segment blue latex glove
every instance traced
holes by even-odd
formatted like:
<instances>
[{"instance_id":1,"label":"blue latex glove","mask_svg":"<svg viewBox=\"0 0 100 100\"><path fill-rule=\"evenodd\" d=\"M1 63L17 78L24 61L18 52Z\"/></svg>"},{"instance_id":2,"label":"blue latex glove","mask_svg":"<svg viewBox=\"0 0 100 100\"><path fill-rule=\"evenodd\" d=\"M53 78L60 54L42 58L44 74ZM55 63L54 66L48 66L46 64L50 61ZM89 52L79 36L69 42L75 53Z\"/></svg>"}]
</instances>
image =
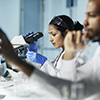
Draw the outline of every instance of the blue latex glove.
<instances>
[{"instance_id":1,"label":"blue latex glove","mask_svg":"<svg viewBox=\"0 0 100 100\"><path fill-rule=\"evenodd\" d=\"M39 63L39 64L43 65L47 59L46 57L38 53L32 51L28 51L26 54L26 55L29 60L30 61L35 63Z\"/></svg>"},{"instance_id":2,"label":"blue latex glove","mask_svg":"<svg viewBox=\"0 0 100 100\"><path fill-rule=\"evenodd\" d=\"M37 51L38 50L37 43L35 40L33 43L29 44L30 48L30 50L35 51ZM24 36L24 37L28 36L30 33L29 33ZM31 33L35 34L32 32L31 32Z\"/></svg>"},{"instance_id":3,"label":"blue latex glove","mask_svg":"<svg viewBox=\"0 0 100 100\"><path fill-rule=\"evenodd\" d=\"M37 51L38 50L37 43L35 40L32 44L28 44L30 45L30 50L33 51Z\"/></svg>"}]
</instances>

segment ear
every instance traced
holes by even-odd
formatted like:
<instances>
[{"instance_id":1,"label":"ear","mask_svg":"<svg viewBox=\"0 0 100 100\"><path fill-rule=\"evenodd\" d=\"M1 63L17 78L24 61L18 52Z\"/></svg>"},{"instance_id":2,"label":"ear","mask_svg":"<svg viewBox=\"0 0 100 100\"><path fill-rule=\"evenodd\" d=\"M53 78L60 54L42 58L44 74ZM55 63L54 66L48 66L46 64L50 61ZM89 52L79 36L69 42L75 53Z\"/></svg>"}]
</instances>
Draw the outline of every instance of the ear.
<instances>
[{"instance_id":1,"label":"ear","mask_svg":"<svg viewBox=\"0 0 100 100\"><path fill-rule=\"evenodd\" d=\"M65 32L68 32L70 30L66 29Z\"/></svg>"},{"instance_id":2,"label":"ear","mask_svg":"<svg viewBox=\"0 0 100 100\"><path fill-rule=\"evenodd\" d=\"M65 36L68 32L70 30L66 29L64 35Z\"/></svg>"}]
</instances>

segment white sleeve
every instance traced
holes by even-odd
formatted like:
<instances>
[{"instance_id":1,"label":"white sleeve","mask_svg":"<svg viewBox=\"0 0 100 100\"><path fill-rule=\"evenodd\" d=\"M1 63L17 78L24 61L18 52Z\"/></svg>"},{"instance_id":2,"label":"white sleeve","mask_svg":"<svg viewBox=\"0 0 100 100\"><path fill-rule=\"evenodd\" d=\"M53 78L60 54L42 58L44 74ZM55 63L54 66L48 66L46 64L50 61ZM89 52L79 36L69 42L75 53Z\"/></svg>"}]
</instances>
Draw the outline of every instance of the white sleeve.
<instances>
[{"instance_id":1,"label":"white sleeve","mask_svg":"<svg viewBox=\"0 0 100 100\"><path fill-rule=\"evenodd\" d=\"M54 96L58 98L58 100L62 100L63 96L63 92L65 91L62 90L65 85L66 89L68 88L68 91L66 91L69 95L69 88L71 84L71 82L66 80L67 81L58 78L56 77L51 76L37 69L35 69L33 73L31 75L29 79L30 81L34 83L34 81L36 85L35 86L39 88L41 89L39 90L43 90L46 92L44 93L49 93Z\"/></svg>"},{"instance_id":2,"label":"white sleeve","mask_svg":"<svg viewBox=\"0 0 100 100\"><path fill-rule=\"evenodd\" d=\"M100 46L99 46L96 51L94 57L92 59L82 66L78 68L77 67L76 74L77 72L76 76L77 74L77 79L79 80L84 78L88 78L88 79L92 81L90 82L95 82L93 81L98 82L100 82Z\"/></svg>"},{"instance_id":3,"label":"white sleeve","mask_svg":"<svg viewBox=\"0 0 100 100\"><path fill-rule=\"evenodd\" d=\"M45 91L45 93L49 93L55 95L53 96L60 98L58 99L62 98L62 97L59 91L55 86L57 85L57 80L56 82L55 78L53 78L47 74L44 73L44 72L37 70L35 70L31 75L29 79L31 83L32 81L34 83L35 81L35 86L39 88L41 90Z\"/></svg>"},{"instance_id":4,"label":"white sleeve","mask_svg":"<svg viewBox=\"0 0 100 100\"><path fill-rule=\"evenodd\" d=\"M73 95L73 92L75 92L74 94L76 93L77 94L76 99L76 100L80 100L80 95L83 97L81 98L86 98L100 91L100 84L98 83L95 84L91 82L91 81L87 79L77 82L77 85L75 81L75 85L73 82L66 80L55 77L53 77L40 71L37 69L35 69L33 73L31 75L29 79L30 81L34 83L34 82L36 83L35 86L39 88L41 88L39 89L45 91L45 93L48 93L58 98L58 100L62 100L64 96L66 97L67 95L68 99L72 98L70 97L72 93ZM77 86L76 89L83 89L79 91L75 91L75 88L73 87L74 85ZM82 87L79 86L82 85ZM80 94L81 93L82 93L84 94Z\"/></svg>"},{"instance_id":5,"label":"white sleeve","mask_svg":"<svg viewBox=\"0 0 100 100\"><path fill-rule=\"evenodd\" d=\"M98 65L97 65L99 62L100 61L97 62L97 59L100 59L100 58L97 58L96 54L91 61L86 60L88 61L86 62L80 63L80 61L83 62L81 61L85 59L85 55L84 57L82 52L79 52L75 58L71 60L64 60L61 58L59 62L58 66L62 66L60 68L61 79L62 78L73 81L79 81L80 80L88 77L88 78L92 76L93 78L97 78L97 76L95 75L100 68L100 67L98 67L98 70L97 70L97 66L99 66L100 65L100 64ZM63 58L63 55L62 56Z\"/></svg>"},{"instance_id":6,"label":"white sleeve","mask_svg":"<svg viewBox=\"0 0 100 100\"><path fill-rule=\"evenodd\" d=\"M78 81L88 77L88 78L92 76L94 78L95 77L96 79L96 74L95 76L96 72L96 70L94 74L94 68L96 67L94 63L94 61L90 60L92 61L88 61L83 65L80 64L80 66L78 68L77 65L75 62L75 58L73 59L68 61L66 60L61 59L60 64L61 62L62 66L60 70L61 78L62 78L73 81ZM98 69L100 69L99 67Z\"/></svg>"},{"instance_id":7,"label":"white sleeve","mask_svg":"<svg viewBox=\"0 0 100 100\"><path fill-rule=\"evenodd\" d=\"M78 68L76 63L75 65L74 59L67 61L66 61L62 59L61 58L61 62L62 66L60 71L61 75L65 78L64 79L72 80L73 82L74 80L77 81L87 78L93 82L96 81L94 82L98 82L99 81L100 83L100 45L97 49L95 54L93 58L85 63L86 64L80 65Z\"/></svg>"},{"instance_id":8,"label":"white sleeve","mask_svg":"<svg viewBox=\"0 0 100 100\"><path fill-rule=\"evenodd\" d=\"M42 71L52 76L56 76L56 71L53 64L52 64L48 59L40 69Z\"/></svg>"},{"instance_id":9,"label":"white sleeve","mask_svg":"<svg viewBox=\"0 0 100 100\"><path fill-rule=\"evenodd\" d=\"M70 60L68 61L61 59L59 63L62 63L61 64L60 72L60 76L61 78L69 80L74 81L75 77L76 72L75 74L76 67L74 61L75 59ZM59 65L60 65L60 64L59 64Z\"/></svg>"},{"instance_id":10,"label":"white sleeve","mask_svg":"<svg viewBox=\"0 0 100 100\"><path fill-rule=\"evenodd\" d=\"M69 80L74 81L75 73L76 68L75 63L75 58L74 58L71 60L63 60L62 58L65 52L63 52L59 59L59 61L57 65L57 67L59 70L60 77L59 75L60 78Z\"/></svg>"}]
</instances>

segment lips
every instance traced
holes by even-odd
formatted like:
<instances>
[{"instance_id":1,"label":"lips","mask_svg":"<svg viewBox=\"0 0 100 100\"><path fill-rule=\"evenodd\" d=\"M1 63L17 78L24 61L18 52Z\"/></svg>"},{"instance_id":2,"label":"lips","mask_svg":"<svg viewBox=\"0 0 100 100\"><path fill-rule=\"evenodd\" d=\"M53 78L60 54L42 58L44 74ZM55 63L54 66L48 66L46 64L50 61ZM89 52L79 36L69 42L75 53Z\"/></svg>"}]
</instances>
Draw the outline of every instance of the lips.
<instances>
[{"instance_id":1,"label":"lips","mask_svg":"<svg viewBox=\"0 0 100 100\"><path fill-rule=\"evenodd\" d=\"M92 32L92 29L90 28L85 28L84 31L86 33Z\"/></svg>"},{"instance_id":2,"label":"lips","mask_svg":"<svg viewBox=\"0 0 100 100\"><path fill-rule=\"evenodd\" d=\"M84 33L88 33L89 31L86 29L84 29Z\"/></svg>"},{"instance_id":3,"label":"lips","mask_svg":"<svg viewBox=\"0 0 100 100\"><path fill-rule=\"evenodd\" d=\"M51 43L54 45L55 45L55 43Z\"/></svg>"}]
</instances>

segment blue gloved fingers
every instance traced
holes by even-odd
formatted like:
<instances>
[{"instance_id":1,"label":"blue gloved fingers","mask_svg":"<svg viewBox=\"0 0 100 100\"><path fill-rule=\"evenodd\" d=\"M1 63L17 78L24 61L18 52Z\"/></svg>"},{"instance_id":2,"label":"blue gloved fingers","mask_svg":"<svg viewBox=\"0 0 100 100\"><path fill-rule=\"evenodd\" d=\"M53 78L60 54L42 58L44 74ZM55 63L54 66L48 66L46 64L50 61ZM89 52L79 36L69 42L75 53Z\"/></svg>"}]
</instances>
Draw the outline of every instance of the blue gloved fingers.
<instances>
[{"instance_id":1,"label":"blue gloved fingers","mask_svg":"<svg viewBox=\"0 0 100 100\"><path fill-rule=\"evenodd\" d=\"M32 33L28 33L23 37L29 36L28 35ZM34 33L32 31L33 35Z\"/></svg>"},{"instance_id":2,"label":"blue gloved fingers","mask_svg":"<svg viewBox=\"0 0 100 100\"><path fill-rule=\"evenodd\" d=\"M29 55L33 55L34 52L32 51L27 51L26 55L28 56Z\"/></svg>"},{"instance_id":3,"label":"blue gloved fingers","mask_svg":"<svg viewBox=\"0 0 100 100\"><path fill-rule=\"evenodd\" d=\"M32 51L28 51L26 54L26 57L30 60L28 61L34 62L35 56L36 58L36 53Z\"/></svg>"},{"instance_id":4,"label":"blue gloved fingers","mask_svg":"<svg viewBox=\"0 0 100 100\"><path fill-rule=\"evenodd\" d=\"M30 50L33 51L37 51L38 50L37 43L35 40L33 43L29 44L30 46ZM23 37L25 37L32 33L34 34L33 30L32 32L28 33Z\"/></svg>"},{"instance_id":5,"label":"blue gloved fingers","mask_svg":"<svg viewBox=\"0 0 100 100\"><path fill-rule=\"evenodd\" d=\"M32 62L41 64L42 66L44 64L47 59L46 57L38 53L32 51L28 51L26 54L27 58Z\"/></svg>"},{"instance_id":6,"label":"blue gloved fingers","mask_svg":"<svg viewBox=\"0 0 100 100\"><path fill-rule=\"evenodd\" d=\"M31 33L35 34L34 33L33 30Z\"/></svg>"},{"instance_id":7,"label":"blue gloved fingers","mask_svg":"<svg viewBox=\"0 0 100 100\"><path fill-rule=\"evenodd\" d=\"M38 50L37 43L35 40L32 44L29 44L30 48L30 50L35 51L37 51Z\"/></svg>"}]
</instances>

